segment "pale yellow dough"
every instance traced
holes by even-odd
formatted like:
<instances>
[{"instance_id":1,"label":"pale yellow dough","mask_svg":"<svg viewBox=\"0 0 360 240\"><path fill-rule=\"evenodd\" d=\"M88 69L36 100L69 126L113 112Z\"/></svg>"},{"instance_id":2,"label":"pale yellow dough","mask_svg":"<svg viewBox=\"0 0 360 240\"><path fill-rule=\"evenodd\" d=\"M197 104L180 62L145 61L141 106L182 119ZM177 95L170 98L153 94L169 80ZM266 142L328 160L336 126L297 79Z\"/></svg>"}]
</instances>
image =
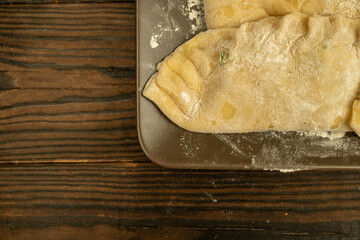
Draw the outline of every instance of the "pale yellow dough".
<instances>
[{"instance_id":1,"label":"pale yellow dough","mask_svg":"<svg viewBox=\"0 0 360 240\"><path fill-rule=\"evenodd\" d=\"M254 22L244 23L238 28L227 28L211 30L201 33L178 48L162 62L158 65L158 72L154 74L146 85L143 94L159 106L166 116L182 128L195 132L228 133L236 133L273 130L284 131L351 131L349 124L353 103L359 94L360 76L360 59L359 40L360 20L349 19L336 14L330 17L316 16L310 17L306 14L294 13L281 17L269 17ZM219 53L228 50L229 57L223 66L220 66Z\"/></svg>"},{"instance_id":2,"label":"pale yellow dough","mask_svg":"<svg viewBox=\"0 0 360 240\"><path fill-rule=\"evenodd\" d=\"M360 100L355 100L353 104L353 107L351 116L350 125L352 129L356 132L359 137L360 135Z\"/></svg>"},{"instance_id":3,"label":"pale yellow dough","mask_svg":"<svg viewBox=\"0 0 360 240\"><path fill-rule=\"evenodd\" d=\"M316 14L325 15L339 14L351 18L360 18L360 0L220 0L204 0L204 6L206 22L208 29L211 29L225 27L239 27L241 23L257 20L269 16L282 16L294 12L300 12L312 15Z\"/></svg>"}]
</instances>

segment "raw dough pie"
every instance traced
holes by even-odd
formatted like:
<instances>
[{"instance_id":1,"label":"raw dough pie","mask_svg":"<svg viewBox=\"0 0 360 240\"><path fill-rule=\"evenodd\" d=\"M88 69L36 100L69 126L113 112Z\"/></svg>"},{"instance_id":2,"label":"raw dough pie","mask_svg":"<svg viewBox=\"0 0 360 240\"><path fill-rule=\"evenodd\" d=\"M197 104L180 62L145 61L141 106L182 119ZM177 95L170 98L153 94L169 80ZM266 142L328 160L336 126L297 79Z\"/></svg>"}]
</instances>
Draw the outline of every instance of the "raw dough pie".
<instances>
[{"instance_id":1,"label":"raw dough pie","mask_svg":"<svg viewBox=\"0 0 360 240\"><path fill-rule=\"evenodd\" d=\"M204 5L207 28L210 29L224 27L239 27L241 23L257 20L269 16L282 16L294 12L300 12L312 15L316 14L325 15L339 14L351 18L360 18L360 0L223 0L219 1L213 0L204 0Z\"/></svg>"},{"instance_id":2,"label":"raw dough pie","mask_svg":"<svg viewBox=\"0 0 360 240\"><path fill-rule=\"evenodd\" d=\"M352 104L357 97L360 83L360 59L359 40L360 20L350 19L339 15L310 17L306 14L294 13L281 17L268 17L254 22L244 23L238 28L227 28L211 30L201 33L178 48L162 62L158 65L158 72L152 76L146 85L143 94L158 105L165 115L181 127L191 131L232 133L273 130L286 131L350 131L349 121L351 117Z\"/></svg>"}]
</instances>

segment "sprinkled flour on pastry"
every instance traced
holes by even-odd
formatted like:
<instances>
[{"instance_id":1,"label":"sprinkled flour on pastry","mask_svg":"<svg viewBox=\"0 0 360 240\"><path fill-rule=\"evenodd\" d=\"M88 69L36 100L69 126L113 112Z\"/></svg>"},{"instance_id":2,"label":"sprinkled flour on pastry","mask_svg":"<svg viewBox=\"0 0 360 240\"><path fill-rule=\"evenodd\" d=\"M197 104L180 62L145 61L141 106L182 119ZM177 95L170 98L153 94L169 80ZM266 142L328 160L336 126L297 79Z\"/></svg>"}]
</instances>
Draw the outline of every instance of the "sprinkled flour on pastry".
<instances>
[{"instance_id":1,"label":"sprinkled flour on pastry","mask_svg":"<svg viewBox=\"0 0 360 240\"><path fill-rule=\"evenodd\" d=\"M340 158L345 160L352 157L360 156L360 145L357 137L348 132L345 137L345 132L273 132L257 132L246 134L212 134L213 137L218 140L222 150L229 151L230 154L240 159L249 159L249 164L245 167L268 170L278 170L282 172L290 172L310 169L317 166L310 166L304 159L314 159ZM157 48L168 43L172 39L179 39L179 36L186 36L186 40L205 28L203 5L202 0L188 0L178 2L174 0L169 0L163 4L156 6L158 12L161 20L153 29L153 33L150 39L150 48ZM190 159L197 159L204 146L191 132L184 132L179 138L179 144L186 157ZM280 64L287 61L286 57L269 55L264 62L276 62ZM185 103L191 102L191 95L183 90L178 96ZM348 0L347 3L357 4L357 0ZM199 101L192 112L196 112L200 105ZM274 49L279 45L274 44L270 47ZM177 18L170 12L177 12ZM309 110L313 111L312 105L309 105ZM183 20L179 20L178 16L183 16ZM344 8L340 4L337 8ZM244 61L248 56L243 56ZM261 101L262 96L259 96L259 101ZM146 68L151 68L147 64ZM181 22L185 19L185 23Z\"/></svg>"}]
</instances>

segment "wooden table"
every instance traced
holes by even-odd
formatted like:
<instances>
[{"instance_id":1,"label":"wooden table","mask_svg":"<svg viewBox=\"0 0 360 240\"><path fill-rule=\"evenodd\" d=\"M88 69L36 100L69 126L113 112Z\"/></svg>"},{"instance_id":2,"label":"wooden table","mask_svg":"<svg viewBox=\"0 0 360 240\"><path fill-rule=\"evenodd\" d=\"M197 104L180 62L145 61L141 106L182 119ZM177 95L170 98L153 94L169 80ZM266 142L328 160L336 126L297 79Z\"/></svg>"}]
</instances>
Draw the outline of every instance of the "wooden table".
<instances>
[{"instance_id":1,"label":"wooden table","mask_svg":"<svg viewBox=\"0 0 360 240\"><path fill-rule=\"evenodd\" d=\"M149 161L140 148L136 131L135 66L135 0L129 0L88 2L80 0L6 0L0 9L0 239L108 239L262 239L269 238L288 239L299 236L310 238L334 239L340 237L360 237L360 171L317 171L288 173L252 171L205 171L171 170L158 167Z\"/></svg>"}]
</instances>

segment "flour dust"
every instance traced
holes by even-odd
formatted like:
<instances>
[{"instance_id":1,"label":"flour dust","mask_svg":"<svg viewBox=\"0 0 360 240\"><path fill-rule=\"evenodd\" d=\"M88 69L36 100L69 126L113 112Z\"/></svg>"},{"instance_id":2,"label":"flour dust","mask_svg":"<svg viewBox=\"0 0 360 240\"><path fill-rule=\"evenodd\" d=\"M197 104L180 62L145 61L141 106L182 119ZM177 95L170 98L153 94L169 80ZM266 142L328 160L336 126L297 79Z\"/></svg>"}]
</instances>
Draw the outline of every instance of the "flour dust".
<instances>
[{"instance_id":1,"label":"flour dust","mask_svg":"<svg viewBox=\"0 0 360 240\"><path fill-rule=\"evenodd\" d=\"M167 2L154 4L153 11L159 19L158 24L154 26L152 30L153 34L150 38L149 43L151 48L157 48L162 45L167 43L169 41L178 39L184 36L188 39L189 38L201 30L205 29L205 21L203 8L203 4L201 0L190 0L184 1L168 0Z\"/></svg>"}]
</instances>

